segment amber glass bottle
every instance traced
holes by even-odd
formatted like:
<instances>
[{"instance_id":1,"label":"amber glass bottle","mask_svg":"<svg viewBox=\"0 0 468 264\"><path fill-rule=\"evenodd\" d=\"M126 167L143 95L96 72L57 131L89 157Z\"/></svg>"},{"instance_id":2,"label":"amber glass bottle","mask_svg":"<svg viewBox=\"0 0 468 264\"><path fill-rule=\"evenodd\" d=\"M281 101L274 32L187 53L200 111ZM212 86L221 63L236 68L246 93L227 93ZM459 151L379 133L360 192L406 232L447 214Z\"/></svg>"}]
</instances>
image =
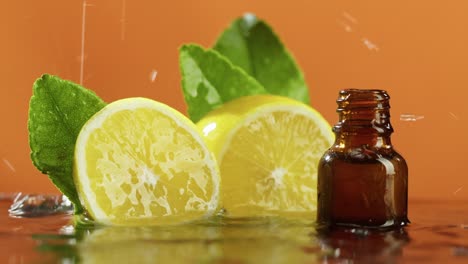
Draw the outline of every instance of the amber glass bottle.
<instances>
[{"instance_id":1,"label":"amber glass bottle","mask_svg":"<svg viewBox=\"0 0 468 264\"><path fill-rule=\"evenodd\" d=\"M408 223L407 210L408 169L405 160L393 148L389 137L393 131L390 121L389 95L384 90L370 90L348 89L340 92L337 101L338 107L339 121L333 128L336 138L335 143L324 155L320 161L318 169L318 222L333 225L372 227L381 227L400 226Z\"/></svg>"}]
</instances>

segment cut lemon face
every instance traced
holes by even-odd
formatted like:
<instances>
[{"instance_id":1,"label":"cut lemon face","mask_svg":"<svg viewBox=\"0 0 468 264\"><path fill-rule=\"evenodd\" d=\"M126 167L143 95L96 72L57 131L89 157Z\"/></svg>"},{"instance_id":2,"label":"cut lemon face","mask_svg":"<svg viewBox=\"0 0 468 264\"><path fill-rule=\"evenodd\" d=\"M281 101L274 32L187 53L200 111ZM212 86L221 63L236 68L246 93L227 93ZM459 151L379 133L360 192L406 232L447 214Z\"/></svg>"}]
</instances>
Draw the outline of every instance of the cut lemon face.
<instances>
[{"instance_id":1,"label":"cut lemon face","mask_svg":"<svg viewBox=\"0 0 468 264\"><path fill-rule=\"evenodd\" d=\"M221 203L229 216L236 217L247 217L267 215L315 215L317 203L317 168L320 158L333 142L334 136L328 123L317 111L308 106L294 100L282 97L269 95L257 95L237 99L228 103L213 111L196 124L202 130L208 146L217 158L221 175Z\"/></svg>"},{"instance_id":2,"label":"cut lemon face","mask_svg":"<svg viewBox=\"0 0 468 264\"><path fill-rule=\"evenodd\" d=\"M128 98L111 103L93 116L83 127L76 142L75 153L74 179L80 198L92 217L100 223L115 225L151 225L179 223L189 221L213 214L217 210L220 180L218 169L215 160L203 141L195 125L183 115L168 106L149 99L139 98Z\"/></svg>"}]
</instances>

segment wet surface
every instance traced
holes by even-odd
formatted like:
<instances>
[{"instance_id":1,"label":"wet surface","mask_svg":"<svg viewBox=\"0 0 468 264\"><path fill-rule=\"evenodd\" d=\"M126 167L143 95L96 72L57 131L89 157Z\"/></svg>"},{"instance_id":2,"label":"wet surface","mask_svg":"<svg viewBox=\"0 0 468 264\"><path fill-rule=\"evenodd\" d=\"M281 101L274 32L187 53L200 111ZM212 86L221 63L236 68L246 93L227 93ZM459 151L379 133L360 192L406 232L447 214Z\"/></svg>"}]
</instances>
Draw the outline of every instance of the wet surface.
<instances>
[{"instance_id":1,"label":"wet surface","mask_svg":"<svg viewBox=\"0 0 468 264\"><path fill-rule=\"evenodd\" d=\"M452 201L448 202L415 200L410 202L410 218L413 223L404 228L378 231L355 228L330 230L316 227L311 220L288 220L273 218L229 220L218 218L183 226L129 228L115 227L96 227L90 223L73 227L73 215L57 212L51 215L32 217L22 217L12 216L8 213L15 196L0 196L0 263L248 263L419 263L468 263L468 204L461 201Z\"/></svg>"}]
</instances>

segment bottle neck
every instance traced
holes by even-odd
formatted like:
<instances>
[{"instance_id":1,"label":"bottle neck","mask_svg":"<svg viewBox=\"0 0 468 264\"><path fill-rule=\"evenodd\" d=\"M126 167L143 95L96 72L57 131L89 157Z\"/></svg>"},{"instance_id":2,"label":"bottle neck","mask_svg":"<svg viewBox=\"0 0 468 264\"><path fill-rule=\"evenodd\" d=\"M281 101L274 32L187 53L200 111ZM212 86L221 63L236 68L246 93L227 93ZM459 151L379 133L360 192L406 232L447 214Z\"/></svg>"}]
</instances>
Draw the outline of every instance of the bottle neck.
<instances>
[{"instance_id":1,"label":"bottle neck","mask_svg":"<svg viewBox=\"0 0 468 264\"><path fill-rule=\"evenodd\" d=\"M335 143L335 147L341 148L352 147L350 148L357 147L366 146L370 148L381 148L388 149L392 148L391 140L390 135L374 134L358 134L346 132L341 132L339 133L335 133L336 135Z\"/></svg>"},{"instance_id":2,"label":"bottle neck","mask_svg":"<svg viewBox=\"0 0 468 264\"><path fill-rule=\"evenodd\" d=\"M339 122L332 128L336 135L336 144L344 146L359 146L366 145L379 148L391 148L390 136L393 131L390 121L390 113L389 96L385 91L379 90L367 90L349 89L341 91L337 100L338 107L337 112L339 116Z\"/></svg>"}]
</instances>

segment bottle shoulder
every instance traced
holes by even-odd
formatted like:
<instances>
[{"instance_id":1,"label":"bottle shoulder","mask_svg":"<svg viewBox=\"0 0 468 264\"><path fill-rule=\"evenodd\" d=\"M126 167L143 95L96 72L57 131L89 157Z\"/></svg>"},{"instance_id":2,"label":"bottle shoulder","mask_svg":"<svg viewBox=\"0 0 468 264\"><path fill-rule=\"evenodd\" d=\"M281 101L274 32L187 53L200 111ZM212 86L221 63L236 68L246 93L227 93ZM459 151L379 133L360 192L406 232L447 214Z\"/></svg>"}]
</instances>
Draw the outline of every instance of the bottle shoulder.
<instances>
[{"instance_id":1,"label":"bottle shoulder","mask_svg":"<svg viewBox=\"0 0 468 264\"><path fill-rule=\"evenodd\" d=\"M402 155L390 146L383 148L377 148L366 145L363 145L351 147L343 147L338 145L334 145L325 152L320 161L321 164L325 163L329 163L335 161L343 161L353 163L369 163L378 162L384 160L389 160L406 166L406 162Z\"/></svg>"}]
</instances>

